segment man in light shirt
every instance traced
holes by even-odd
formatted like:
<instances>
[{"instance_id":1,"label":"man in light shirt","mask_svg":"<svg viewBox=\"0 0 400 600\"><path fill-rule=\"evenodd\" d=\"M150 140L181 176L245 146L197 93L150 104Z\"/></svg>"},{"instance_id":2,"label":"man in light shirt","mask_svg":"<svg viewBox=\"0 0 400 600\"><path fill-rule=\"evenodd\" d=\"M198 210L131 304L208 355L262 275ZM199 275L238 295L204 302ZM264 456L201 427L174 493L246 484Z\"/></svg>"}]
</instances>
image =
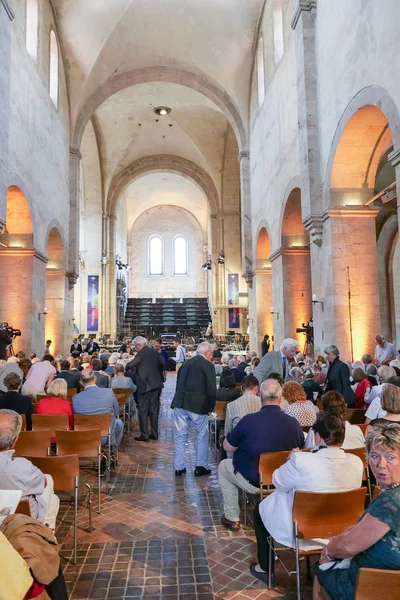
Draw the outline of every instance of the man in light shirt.
<instances>
[{"instance_id":1,"label":"man in light shirt","mask_svg":"<svg viewBox=\"0 0 400 600\"><path fill-rule=\"evenodd\" d=\"M176 364L176 372L177 372L185 361L186 359L186 352L184 346L181 345L181 340L178 338L172 342L176 350L175 360Z\"/></svg>"},{"instance_id":2,"label":"man in light shirt","mask_svg":"<svg viewBox=\"0 0 400 600\"><path fill-rule=\"evenodd\" d=\"M224 428L225 435L231 432L243 416L257 412L261 409L261 400L259 394L258 379L252 375L248 375L243 379L241 387L242 391L242 396L235 400L228 403Z\"/></svg>"},{"instance_id":3,"label":"man in light shirt","mask_svg":"<svg viewBox=\"0 0 400 600\"><path fill-rule=\"evenodd\" d=\"M377 343L375 350L375 361L378 366L384 365L388 365L398 355L397 350L394 344L385 341L384 337L381 335L376 335L375 339Z\"/></svg>"}]
</instances>

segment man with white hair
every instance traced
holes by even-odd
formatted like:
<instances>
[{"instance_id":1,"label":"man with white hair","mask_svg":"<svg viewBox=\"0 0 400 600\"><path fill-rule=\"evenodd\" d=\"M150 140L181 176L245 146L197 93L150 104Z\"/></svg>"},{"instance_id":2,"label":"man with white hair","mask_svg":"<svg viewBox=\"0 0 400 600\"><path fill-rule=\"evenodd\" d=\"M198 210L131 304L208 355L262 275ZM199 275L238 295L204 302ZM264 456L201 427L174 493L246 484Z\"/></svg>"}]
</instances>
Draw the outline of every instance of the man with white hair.
<instances>
[{"instance_id":1,"label":"man with white hair","mask_svg":"<svg viewBox=\"0 0 400 600\"><path fill-rule=\"evenodd\" d=\"M395 345L386 341L383 336L379 334L374 338L377 344L375 350L375 362L378 367L382 365L389 365L393 359L397 358L398 354L397 350Z\"/></svg>"},{"instance_id":2,"label":"man with white hair","mask_svg":"<svg viewBox=\"0 0 400 600\"><path fill-rule=\"evenodd\" d=\"M176 476L180 476L186 473L185 460L185 447L188 437L189 429L191 425L196 429L197 437L197 449L196 466L194 472L195 476L209 475L211 471L208 467L208 415L214 408L216 400L216 379L214 367L212 363L213 347L209 342L203 342L197 348L197 355L184 362L178 372L176 390L171 407L174 411L174 440L175 450L174 463Z\"/></svg>"},{"instance_id":3,"label":"man with white hair","mask_svg":"<svg viewBox=\"0 0 400 600\"><path fill-rule=\"evenodd\" d=\"M223 444L225 451L234 453L232 459L224 459L218 466L218 478L224 502L224 513L220 523L230 531L239 531L240 525L239 488L253 494L259 493L259 458L261 453L290 450L304 447L304 436L303 431L297 420L283 413L280 408L282 396L282 388L276 380L267 380L260 387L262 409L255 413L243 416L235 427L226 437Z\"/></svg>"},{"instance_id":4,"label":"man with white hair","mask_svg":"<svg viewBox=\"0 0 400 600\"><path fill-rule=\"evenodd\" d=\"M126 365L126 370L131 370L135 369L137 376L138 410L139 414L140 436L134 438L136 441L147 442L151 439L158 440L158 424L160 397L164 379L164 362L161 356L157 350L149 347L147 339L141 336L136 336L132 343L137 352L135 358ZM148 431L148 420L150 417L151 432L150 437Z\"/></svg>"},{"instance_id":5,"label":"man with white hair","mask_svg":"<svg viewBox=\"0 0 400 600\"><path fill-rule=\"evenodd\" d=\"M284 380L287 380L289 376L289 361L293 359L298 350L299 344L296 339L288 338L282 341L279 351L269 352L263 356L259 364L255 369L253 373L256 378L258 379L260 384L267 379L271 373L278 373L282 376Z\"/></svg>"}]
</instances>

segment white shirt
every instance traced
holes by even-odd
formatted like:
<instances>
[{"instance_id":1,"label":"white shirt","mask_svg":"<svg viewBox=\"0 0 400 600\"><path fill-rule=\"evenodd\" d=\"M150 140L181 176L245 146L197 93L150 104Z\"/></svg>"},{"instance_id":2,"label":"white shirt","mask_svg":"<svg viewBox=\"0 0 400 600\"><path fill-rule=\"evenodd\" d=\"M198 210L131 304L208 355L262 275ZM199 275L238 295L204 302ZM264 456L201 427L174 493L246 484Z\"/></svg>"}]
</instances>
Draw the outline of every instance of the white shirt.
<instances>
[{"instance_id":1,"label":"white shirt","mask_svg":"<svg viewBox=\"0 0 400 600\"><path fill-rule=\"evenodd\" d=\"M48 379L51 374L56 374L56 370L54 366L47 360L36 363L32 365L31 369L31 373L25 383L37 390L40 390L44 392L45 385Z\"/></svg>"},{"instance_id":2,"label":"white shirt","mask_svg":"<svg viewBox=\"0 0 400 600\"><path fill-rule=\"evenodd\" d=\"M374 399L379 398L383 390L383 384L379 384L381 385L373 386L371 389L367 399L365 399L365 404L371 404Z\"/></svg>"},{"instance_id":3,"label":"white shirt","mask_svg":"<svg viewBox=\"0 0 400 600\"><path fill-rule=\"evenodd\" d=\"M383 361L389 358L397 358L397 350L394 344L387 342L385 342L383 347L379 345L376 346L375 351L375 359L379 367Z\"/></svg>"},{"instance_id":4,"label":"white shirt","mask_svg":"<svg viewBox=\"0 0 400 600\"><path fill-rule=\"evenodd\" d=\"M371 420L373 420L377 418L382 418L386 416L387 412L382 408L380 395L372 401L367 411L366 412L365 417Z\"/></svg>"},{"instance_id":5,"label":"white shirt","mask_svg":"<svg viewBox=\"0 0 400 600\"><path fill-rule=\"evenodd\" d=\"M278 543L290 547L294 547L292 512L295 491L332 492L347 491L361 487L364 467L360 458L354 455L346 454L343 450L336 447L328 447L313 453L300 451L292 453L289 460L273 473L273 481L276 491L262 501L259 506L260 516L267 530ZM318 549L327 542L321 540L302 540L300 544L302 549Z\"/></svg>"},{"instance_id":6,"label":"white shirt","mask_svg":"<svg viewBox=\"0 0 400 600\"><path fill-rule=\"evenodd\" d=\"M345 437L342 446L343 450L358 448L363 447L365 443L364 435L361 429L357 425L353 425L346 421L345 422ZM315 444L315 440L314 431L310 429L307 435L305 444L305 448L314 448Z\"/></svg>"},{"instance_id":7,"label":"white shirt","mask_svg":"<svg viewBox=\"0 0 400 600\"><path fill-rule=\"evenodd\" d=\"M184 362L186 359L186 353L184 348L182 345L178 345L176 348L176 356L175 358L176 362Z\"/></svg>"}]
</instances>

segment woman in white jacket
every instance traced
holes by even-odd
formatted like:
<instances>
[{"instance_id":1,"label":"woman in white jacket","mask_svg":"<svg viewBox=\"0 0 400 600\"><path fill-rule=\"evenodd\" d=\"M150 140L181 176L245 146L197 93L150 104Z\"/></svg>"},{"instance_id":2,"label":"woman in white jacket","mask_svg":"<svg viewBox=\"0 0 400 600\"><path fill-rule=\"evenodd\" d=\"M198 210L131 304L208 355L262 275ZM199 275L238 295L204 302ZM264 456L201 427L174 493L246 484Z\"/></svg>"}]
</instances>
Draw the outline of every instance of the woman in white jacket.
<instances>
[{"instance_id":1,"label":"woman in white jacket","mask_svg":"<svg viewBox=\"0 0 400 600\"><path fill-rule=\"evenodd\" d=\"M336 492L352 490L361 487L364 466L360 458L354 455L346 454L342 447L345 435L345 425L339 417L329 411L319 413L313 427L317 448L308 453L293 449L286 463L273 473L273 483L276 490L256 507L254 513L254 524L257 541L257 550L258 562L250 565L251 574L267 584L268 578L268 536L283 546L294 547L292 511L295 491ZM302 540L301 547L307 550L324 547L324 540ZM272 573L272 580L275 585L275 577Z\"/></svg>"}]
</instances>

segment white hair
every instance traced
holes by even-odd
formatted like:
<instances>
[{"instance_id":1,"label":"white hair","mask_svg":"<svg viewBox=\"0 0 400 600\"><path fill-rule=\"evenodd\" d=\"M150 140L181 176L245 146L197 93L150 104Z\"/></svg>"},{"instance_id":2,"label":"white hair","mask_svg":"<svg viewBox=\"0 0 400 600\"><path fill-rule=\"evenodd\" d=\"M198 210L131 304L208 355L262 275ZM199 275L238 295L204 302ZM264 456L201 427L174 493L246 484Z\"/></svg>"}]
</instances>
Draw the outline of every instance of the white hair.
<instances>
[{"instance_id":1,"label":"white hair","mask_svg":"<svg viewBox=\"0 0 400 600\"><path fill-rule=\"evenodd\" d=\"M17 357L15 356L10 356L9 358L8 356L7 363L18 363L19 361Z\"/></svg>"},{"instance_id":2,"label":"white hair","mask_svg":"<svg viewBox=\"0 0 400 600\"><path fill-rule=\"evenodd\" d=\"M196 353L205 355L204 354L209 351L213 352L215 350L214 349L213 345L208 342L202 342L197 346Z\"/></svg>"},{"instance_id":3,"label":"white hair","mask_svg":"<svg viewBox=\"0 0 400 600\"><path fill-rule=\"evenodd\" d=\"M232 358L233 359L230 359L228 364L230 368L237 368L238 366L238 361L236 359Z\"/></svg>"},{"instance_id":4,"label":"white hair","mask_svg":"<svg viewBox=\"0 0 400 600\"><path fill-rule=\"evenodd\" d=\"M147 346L148 344L148 340L145 338L141 336L138 336L133 339L132 344L134 346L139 345L143 346Z\"/></svg>"},{"instance_id":5,"label":"white hair","mask_svg":"<svg viewBox=\"0 0 400 600\"><path fill-rule=\"evenodd\" d=\"M230 358L229 359L229 354L226 352L222 354L221 361L222 364L228 365Z\"/></svg>"},{"instance_id":6,"label":"white hair","mask_svg":"<svg viewBox=\"0 0 400 600\"><path fill-rule=\"evenodd\" d=\"M109 365L115 365L119 359L119 357L120 357L118 353L112 353L108 360Z\"/></svg>"},{"instance_id":7,"label":"white hair","mask_svg":"<svg viewBox=\"0 0 400 600\"><path fill-rule=\"evenodd\" d=\"M280 346L280 350L282 350L285 348L295 347L299 347L299 342L296 340L292 338L288 338L283 340Z\"/></svg>"},{"instance_id":8,"label":"white hair","mask_svg":"<svg viewBox=\"0 0 400 600\"><path fill-rule=\"evenodd\" d=\"M237 359L239 363L245 362L246 361L246 357L243 355L238 355L238 359Z\"/></svg>"},{"instance_id":9,"label":"white hair","mask_svg":"<svg viewBox=\"0 0 400 600\"><path fill-rule=\"evenodd\" d=\"M268 379L261 384L260 389L261 398L263 402L274 401L278 400L282 395L282 388L279 383L275 380L271 379Z\"/></svg>"}]
</instances>

